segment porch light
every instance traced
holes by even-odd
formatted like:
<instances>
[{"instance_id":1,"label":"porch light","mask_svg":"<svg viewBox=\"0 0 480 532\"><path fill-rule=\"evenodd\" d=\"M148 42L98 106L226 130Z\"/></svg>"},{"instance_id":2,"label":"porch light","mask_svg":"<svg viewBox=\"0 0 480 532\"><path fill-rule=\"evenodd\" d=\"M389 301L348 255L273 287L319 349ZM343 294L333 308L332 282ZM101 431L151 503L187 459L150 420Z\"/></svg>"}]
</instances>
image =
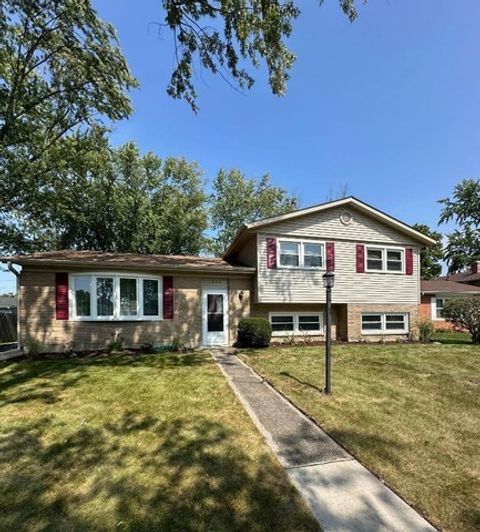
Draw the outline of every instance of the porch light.
<instances>
[{"instance_id":1,"label":"porch light","mask_svg":"<svg viewBox=\"0 0 480 532\"><path fill-rule=\"evenodd\" d=\"M323 282L324 288L328 289L332 289L334 286L334 278L335 276L333 272L329 271L330 272L326 272L323 276Z\"/></svg>"}]
</instances>

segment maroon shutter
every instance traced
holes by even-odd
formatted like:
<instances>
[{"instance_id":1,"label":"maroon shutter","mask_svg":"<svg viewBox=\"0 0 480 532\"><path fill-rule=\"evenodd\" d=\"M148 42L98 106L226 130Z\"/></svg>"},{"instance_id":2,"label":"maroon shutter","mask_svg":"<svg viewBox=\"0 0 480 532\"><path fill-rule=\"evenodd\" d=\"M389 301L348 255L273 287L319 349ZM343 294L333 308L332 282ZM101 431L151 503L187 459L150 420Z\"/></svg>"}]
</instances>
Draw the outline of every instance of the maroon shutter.
<instances>
[{"instance_id":1,"label":"maroon shutter","mask_svg":"<svg viewBox=\"0 0 480 532\"><path fill-rule=\"evenodd\" d=\"M357 243L356 248L356 272L359 273L364 273L365 271L365 246Z\"/></svg>"},{"instance_id":2,"label":"maroon shutter","mask_svg":"<svg viewBox=\"0 0 480 532\"><path fill-rule=\"evenodd\" d=\"M326 267L327 271L331 272L335 271L335 246L333 242L327 242L326 245Z\"/></svg>"},{"instance_id":3,"label":"maroon shutter","mask_svg":"<svg viewBox=\"0 0 480 532\"><path fill-rule=\"evenodd\" d=\"M276 239L268 236L267 241L267 268L271 269L273 268L277 268L277 246Z\"/></svg>"},{"instance_id":4,"label":"maroon shutter","mask_svg":"<svg viewBox=\"0 0 480 532\"><path fill-rule=\"evenodd\" d=\"M69 320L69 309L68 294L69 290L68 281L68 273L58 272L55 274L56 302L56 320Z\"/></svg>"},{"instance_id":5,"label":"maroon shutter","mask_svg":"<svg viewBox=\"0 0 480 532\"><path fill-rule=\"evenodd\" d=\"M163 319L173 319L174 310L173 307L174 302L173 276L163 276Z\"/></svg>"},{"instance_id":6,"label":"maroon shutter","mask_svg":"<svg viewBox=\"0 0 480 532\"><path fill-rule=\"evenodd\" d=\"M405 265L405 271L406 275L413 275L413 249L411 248L406 248L405 253L406 264Z\"/></svg>"}]
</instances>

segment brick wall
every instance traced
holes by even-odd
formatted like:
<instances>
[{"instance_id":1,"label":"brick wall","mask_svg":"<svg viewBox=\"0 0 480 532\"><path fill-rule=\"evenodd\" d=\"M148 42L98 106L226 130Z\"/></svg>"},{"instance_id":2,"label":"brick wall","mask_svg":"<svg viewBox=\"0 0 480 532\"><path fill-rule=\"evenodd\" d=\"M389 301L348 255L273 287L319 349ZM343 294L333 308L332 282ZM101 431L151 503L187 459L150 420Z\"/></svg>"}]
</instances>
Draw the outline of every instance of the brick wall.
<instances>
[{"instance_id":1,"label":"brick wall","mask_svg":"<svg viewBox=\"0 0 480 532\"><path fill-rule=\"evenodd\" d=\"M174 293L174 316L172 320L145 321L89 321L55 320L55 272L36 269L24 269L21 274L19 293L20 344L24 346L28 336L36 339L42 346L42 351L64 351L70 342L75 350L103 349L113 334L120 334L125 338L127 347L138 347L145 342L155 345L169 344L175 336L179 336L196 347L202 343L202 304L201 299L202 281L213 278L203 275L175 275L173 279ZM250 290L251 280L247 278L230 278L229 304L230 344L236 340L236 329L239 318L250 313ZM161 275L161 272L149 272L153 275ZM239 298L239 291L243 291L243 299Z\"/></svg>"},{"instance_id":2,"label":"brick wall","mask_svg":"<svg viewBox=\"0 0 480 532\"><path fill-rule=\"evenodd\" d=\"M406 334L397 335L395 334L382 334L368 335L362 334L361 327L361 315L368 312L373 313L377 312L382 313L388 312L397 313L407 313L409 317L410 330L414 337L417 337L416 327L419 315L418 309L418 305L379 304L364 304L360 305L347 305L347 315L348 341L368 341L372 342L385 341L395 341L407 339L410 335Z\"/></svg>"}]
</instances>

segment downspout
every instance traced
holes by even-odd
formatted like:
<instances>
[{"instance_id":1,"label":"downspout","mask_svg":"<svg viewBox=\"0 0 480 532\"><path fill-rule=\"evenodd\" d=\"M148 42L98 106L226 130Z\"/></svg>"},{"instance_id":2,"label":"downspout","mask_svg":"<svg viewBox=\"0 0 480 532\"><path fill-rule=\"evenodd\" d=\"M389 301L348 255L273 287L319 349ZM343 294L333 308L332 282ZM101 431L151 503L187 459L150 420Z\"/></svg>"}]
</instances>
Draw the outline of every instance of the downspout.
<instances>
[{"instance_id":1,"label":"downspout","mask_svg":"<svg viewBox=\"0 0 480 532\"><path fill-rule=\"evenodd\" d=\"M11 261L7 261L7 269L16 276L16 282L17 304L17 345L18 349L22 349L20 342L20 299L19 295L20 283L20 274L13 266Z\"/></svg>"}]
</instances>

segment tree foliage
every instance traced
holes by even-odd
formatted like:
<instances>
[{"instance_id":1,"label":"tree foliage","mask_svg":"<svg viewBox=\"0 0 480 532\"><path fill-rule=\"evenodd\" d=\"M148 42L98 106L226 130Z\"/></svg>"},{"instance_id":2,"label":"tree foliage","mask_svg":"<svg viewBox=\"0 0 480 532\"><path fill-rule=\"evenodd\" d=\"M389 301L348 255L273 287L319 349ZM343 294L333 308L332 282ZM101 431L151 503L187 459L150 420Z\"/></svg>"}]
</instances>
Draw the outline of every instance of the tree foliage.
<instances>
[{"instance_id":1,"label":"tree foliage","mask_svg":"<svg viewBox=\"0 0 480 532\"><path fill-rule=\"evenodd\" d=\"M258 181L247 177L238 170L220 170L213 183L213 192L210 197L210 208L211 228L215 233L210 245L210 250L219 255L224 253L238 231L244 223L293 211L298 208L298 198L291 195L284 189L271 185L269 176L265 175Z\"/></svg>"},{"instance_id":2,"label":"tree foliage","mask_svg":"<svg viewBox=\"0 0 480 532\"><path fill-rule=\"evenodd\" d=\"M7 251L22 251L68 249L125 252L178 254L198 254L205 244L203 233L207 225L206 201L199 166L180 158L167 158L163 160L151 153L142 155L132 142L114 150L110 149L105 140L101 150L101 140L96 138L90 151L80 159L75 158L75 143L66 138L63 142L64 146L63 166L57 165L49 187L44 188L42 195L44 201L20 219L15 220L25 239L11 243Z\"/></svg>"},{"instance_id":3,"label":"tree foliage","mask_svg":"<svg viewBox=\"0 0 480 532\"><path fill-rule=\"evenodd\" d=\"M50 186L52 161L61 169L63 163L64 139L69 138L70 145L74 142L77 159L90 150L92 138L88 133L92 127L105 127L105 121L123 119L130 114L131 108L127 90L137 85L118 46L114 28L98 18L89 0L3 0L0 4L0 237L11 241L22 237L12 220L28 215L30 208L36 208L43 188Z\"/></svg>"},{"instance_id":4,"label":"tree foliage","mask_svg":"<svg viewBox=\"0 0 480 532\"><path fill-rule=\"evenodd\" d=\"M286 46L286 41L291 35L293 21L301 14L300 3L292 0L247 0L240 2L236 0L162 0L165 16L164 22L159 26L169 29L173 35L176 63L167 91L170 96L184 99L197 111L197 96L194 84L194 63L196 58L202 67L241 88L250 88L255 80L244 64L249 62L256 68L262 59L267 66L269 83L273 94L281 95L285 93L290 70L295 60L294 53ZM354 0L339 0L340 7L349 20L353 21L357 16ZM319 0L320 5L325 0Z\"/></svg>"},{"instance_id":5,"label":"tree foliage","mask_svg":"<svg viewBox=\"0 0 480 532\"><path fill-rule=\"evenodd\" d=\"M443 258L443 246L442 241L443 235L439 232L431 230L427 224L415 224L411 227L421 233L435 240L437 242L432 246L423 248L421 252L421 275L422 279L427 280L434 279L440 276L442 272L442 267L441 262Z\"/></svg>"},{"instance_id":6,"label":"tree foliage","mask_svg":"<svg viewBox=\"0 0 480 532\"><path fill-rule=\"evenodd\" d=\"M480 344L480 297L471 297L446 300L443 313L445 318L459 328L463 328L469 331L472 336L473 343Z\"/></svg>"},{"instance_id":7,"label":"tree foliage","mask_svg":"<svg viewBox=\"0 0 480 532\"><path fill-rule=\"evenodd\" d=\"M475 261L480 260L480 179L465 179L455 186L452 197L439 200L443 207L440 218L440 223L455 222L459 228L448 235L448 240L445 250L445 258L448 263L449 274L464 270L471 266Z\"/></svg>"}]
</instances>

